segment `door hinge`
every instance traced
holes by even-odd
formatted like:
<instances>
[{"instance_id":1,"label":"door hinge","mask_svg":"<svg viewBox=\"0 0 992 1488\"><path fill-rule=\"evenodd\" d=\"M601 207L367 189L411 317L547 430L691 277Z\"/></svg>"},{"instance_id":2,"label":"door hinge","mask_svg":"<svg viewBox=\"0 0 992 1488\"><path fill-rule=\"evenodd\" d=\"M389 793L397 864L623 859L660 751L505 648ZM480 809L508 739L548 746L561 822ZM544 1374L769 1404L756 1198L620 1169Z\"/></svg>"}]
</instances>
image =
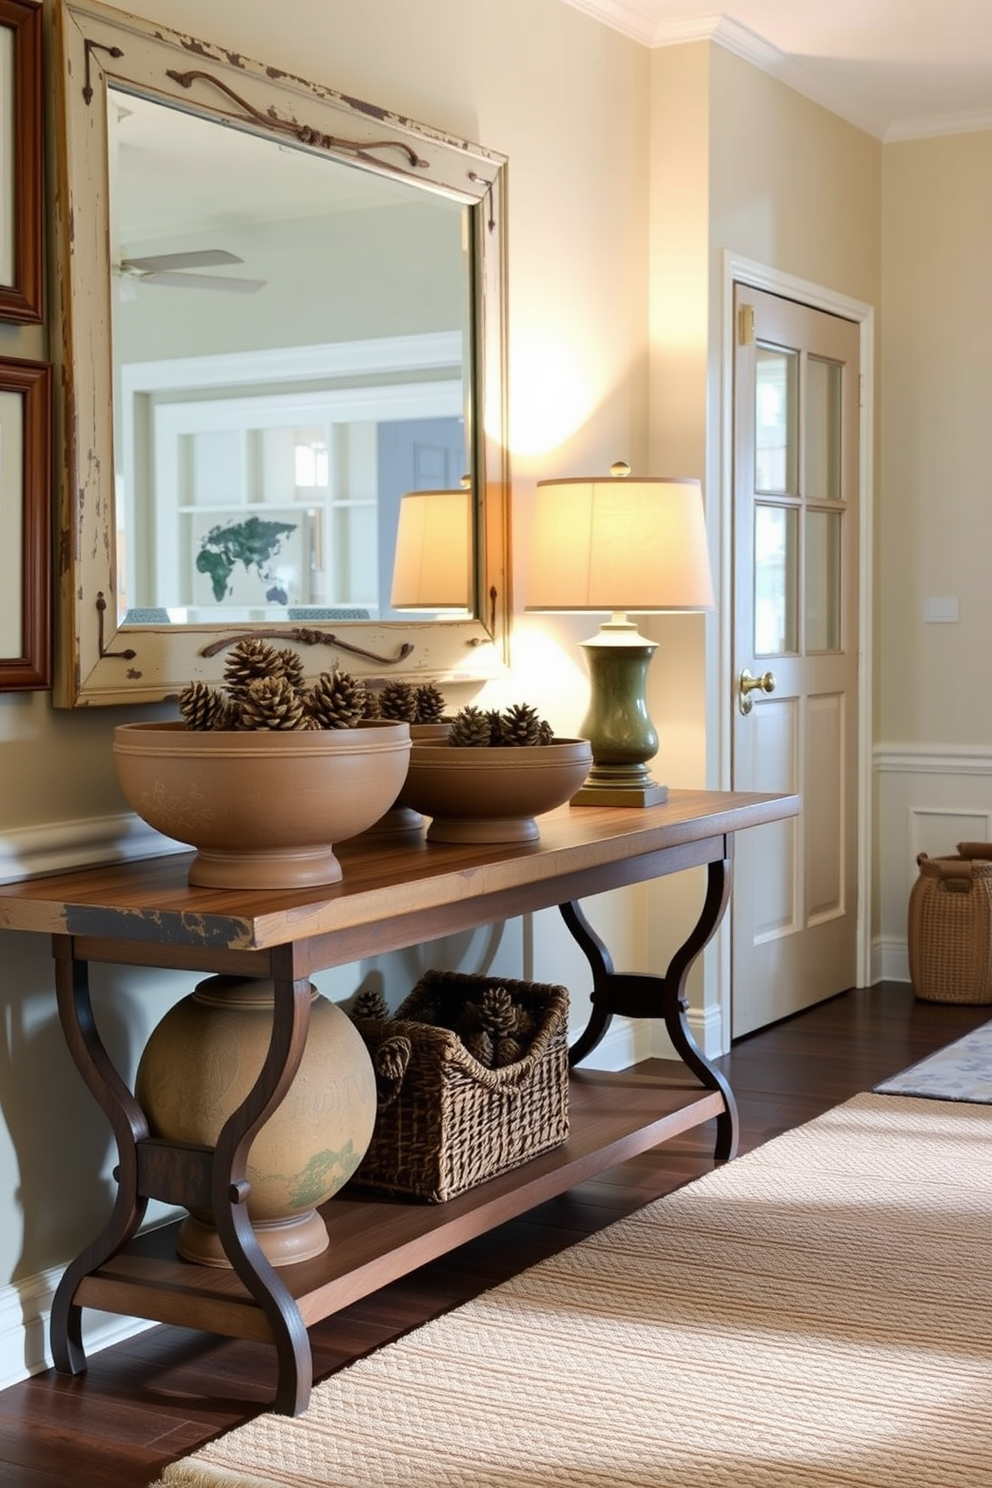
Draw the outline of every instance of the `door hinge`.
<instances>
[{"instance_id":1,"label":"door hinge","mask_svg":"<svg viewBox=\"0 0 992 1488\"><path fill-rule=\"evenodd\" d=\"M743 304L738 309L738 345L745 346L753 343L755 336L755 311L753 305Z\"/></svg>"}]
</instances>

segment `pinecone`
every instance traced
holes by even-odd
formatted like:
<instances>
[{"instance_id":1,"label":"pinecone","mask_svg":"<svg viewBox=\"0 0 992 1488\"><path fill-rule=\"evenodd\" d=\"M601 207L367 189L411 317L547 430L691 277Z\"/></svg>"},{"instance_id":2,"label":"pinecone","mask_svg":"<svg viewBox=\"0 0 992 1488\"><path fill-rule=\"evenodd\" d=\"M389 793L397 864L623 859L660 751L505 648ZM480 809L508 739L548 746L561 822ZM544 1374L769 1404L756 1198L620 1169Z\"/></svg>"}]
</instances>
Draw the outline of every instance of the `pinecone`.
<instances>
[{"instance_id":1,"label":"pinecone","mask_svg":"<svg viewBox=\"0 0 992 1488\"><path fill-rule=\"evenodd\" d=\"M414 721L418 723L431 723L439 721L443 716L445 705L444 698L439 688L434 683L426 683L415 688L415 698L416 712Z\"/></svg>"},{"instance_id":2,"label":"pinecone","mask_svg":"<svg viewBox=\"0 0 992 1488\"><path fill-rule=\"evenodd\" d=\"M488 715L474 705L468 705L455 715L448 736L448 744L453 747L484 747L490 744L490 721Z\"/></svg>"},{"instance_id":3,"label":"pinecone","mask_svg":"<svg viewBox=\"0 0 992 1488\"><path fill-rule=\"evenodd\" d=\"M239 699L241 728L276 731L301 729L304 725L305 717L303 701L284 677L280 676L257 677L246 685Z\"/></svg>"},{"instance_id":4,"label":"pinecone","mask_svg":"<svg viewBox=\"0 0 992 1488\"><path fill-rule=\"evenodd\" d=\"M391 1104L399 1094L412 1052L412 1043L406 1035L396 1034L387 1037L380 1042L372 1055L377 1091L377 1103L380 1110Z\"/></svg>"},{"instance_id":5,"label":"pinecone","mask_svg":"<svg viewBox=\"0 0 992 1488\"><path fill-rule=\"evenodd\" d=\"M493 746L502 745L503 717L499 709L491 709L486 713L489 723L490 736L489 743Z\"/></svg>"},{"instance_id":6,"label":"pinecone","mask_svg":"<svg viewBox=\"0 0 992 1488\"><path fill-rule=\"evenodd\" d=\"M336 670L329 673L321 673L303 700L306 711L322 729L353 728L363 719L366 693L363 685L346 671Z\"/></svg>"},{"instance_id":7,"label":"pinecone","mask_svg":"<svg viewBox=\"0 0 992 1488\"><path fill-rule=\"evenodd\" d=\"M554 730L549 722L542 720L539 729L539 738L538 743L541 745L548 745L554 743Z\"/></svg>"},{"instance_id":8,"label":"pinecone","mask_svg":"<svg viewBox=\"0 0 992 1488\"><path fill-rule=\"evenodd\" d=\"M513 1001L512 995L505 987L493 986L485 988L479 1008L479 1016L481 1024L495 1035L500 1036L512 1033L516 1030L518 1018L518 1010Z\"/></svg>"},{"instance_id":9,"label":"pinecone","mask_svg":"<svg viewBox=\"0 0 992 1488\"><path fill-rule=\"evenodd\" d=\"M363 1019L377 1021L385 1021L389 1016L387 1004L383 995L377 988L366 988L357 994L351 1009L351 1018L356 1019Z\"/></svg>"},{"instance_id":10,"label":"pinecone","mask_svg":"<svg viewBox=\"0 0 992 1488\"><path fill-rule=\"evenodd\" d=\"M363 706L363 718L369 720L376 720L381 718L381 709L378 694L370 689L366 688Z\"/></svg>"},{"instance_id":11,"label":"pinecone","mask_svg":"<svg viewBox=\"0 0 992 1488\"><path fill-rule=\"evenodd\" d=\"M384 719L409 722L417 721L417 703L415 690L412 684L397 680L386 683L379 696L380 716Z\"/></svg>"},{"instance_id":12,"label":"pinecone","mask_svg":"<svg viewBox=\"0 0 992 1488\"><path fill-rule=\"evenodd\" d=\"M278 650L276 654L282 669L282 674L298 694L302 694L306 687L304 663L300 653L290 648Z\"/></svg>"},{"instance_id":13,"label":"pinecone","mask_svg":"<svg viewBox=\"0 0 992 1488\"><path fill-rule=\"evenodd\" d=\"M262 639L245 639L238 642L227 656L224 667L224 680L229 691L235 698L239 697L253 680L261 678L271 678L284 676L284 664L278 651Z\"/></svg>"},{"instance_id":14,"label":"pinecone","mask_svg":"<svg viewBox=\"0 0 992 1488\"><path fill-rule=\"evenodd\" d=\"M224 693L201 681L197 681L186 685L179 697L179 709L188 729L198 731L232 728L237 727L235 712Z\"/></svg>"},{"instance_id":15,"label":"pinecone","mask_svg":"<svg viewBox=\"0 0 992 1488\"><path fill-rule=\"evenodd\" d=\"M519 1061L523 1057L524 1049L519 1040L511 1036L505 1036L495 1040L493 1063L493 1068L504 1068Z\"/></svg>"},{"instance_id":16,"label":"pinecone","mask_svg":"<svg viewBox=\"0 0 992 1488\"><path fill-rule=\"evenodd\" d=\"M513 704L503 713L501 725L501 744L509 746L531 746L540 744L541 720L536 710L526 703Z\"/></svg>"},{"instance_id":17,"label":"pinecone","mask_svg":"<svg viewBox=\"0 0 992 1488\"><path fill-rule=\"evenodd\" d=\"M494 1050L493 1039L489 1033L484 1030L478 1030L462 1037L462 1041L468 1052L481 1064L488 1068L493 1068Z\"/></svg>"}]
</instances>

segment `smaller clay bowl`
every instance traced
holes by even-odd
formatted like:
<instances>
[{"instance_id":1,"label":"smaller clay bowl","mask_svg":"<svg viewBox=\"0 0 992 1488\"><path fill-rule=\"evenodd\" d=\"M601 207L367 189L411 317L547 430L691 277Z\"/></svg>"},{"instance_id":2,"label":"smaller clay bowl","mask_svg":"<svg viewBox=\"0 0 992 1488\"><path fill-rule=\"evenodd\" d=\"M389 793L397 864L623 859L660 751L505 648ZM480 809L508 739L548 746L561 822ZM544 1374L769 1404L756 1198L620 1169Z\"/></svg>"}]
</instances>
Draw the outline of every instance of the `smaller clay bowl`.
<instances>
[{"instance_id":1,"label":"smaller clay bowl","mask_svg":"<svg viewBox=\"0 0 992 1488\"><path fill-rule=\"evenodd\" d=\"M426 825L423 815L411 807L393 803L389 810L368 828L363 836L389 837L420 836ZM411 723L409 727L411 739L416 744L422 742L437 742L446 739L451 726L451 718L431 723Z\"/></svg>"},{"instance_id":2,"label":"smaller clay bowl","mask_svg":"<svg viewBox=\"0 0 992 1488\"><path fill-rule=\"evenodd\" d=\"M431 817L426 840L433 842L468 843L530 842L540 837L536 817L566 802L584 782L592 763L592 748L586 740L555 739L550 745L495 747L451 747L447 742L413 743L410 765L397 802Z\"/></svg>"},{"instance_id":3,"label":"smaller clay bowl","mask_svg":"<svg viewBox=\"0 0 992 1488\"><path fill-rule=\"evenodd\" d=\"M191 884L223 888L290 888L337 883L343 874L333 846L362 832L394 803L406 772L411 747L408 724L375 721L343 730L237 731L194 731L179 723L130 723L116 727L113 749L120 784L130 807L155 830L198 849L188 875Z\"/></svg>"}]
</instances>

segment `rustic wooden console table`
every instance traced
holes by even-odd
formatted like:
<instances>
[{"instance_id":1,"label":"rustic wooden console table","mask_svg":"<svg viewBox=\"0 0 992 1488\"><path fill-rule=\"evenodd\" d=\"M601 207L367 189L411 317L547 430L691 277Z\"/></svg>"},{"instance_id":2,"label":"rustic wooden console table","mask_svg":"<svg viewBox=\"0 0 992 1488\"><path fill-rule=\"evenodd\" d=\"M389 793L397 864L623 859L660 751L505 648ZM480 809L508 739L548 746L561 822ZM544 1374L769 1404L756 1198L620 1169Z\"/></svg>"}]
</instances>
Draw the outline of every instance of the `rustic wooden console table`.
<instances>
[{"instance_id":1,"label":"rustic wooden console table","mask_svg":"<svg viewBox=\"0 0 992 1488\"><path fill-rule=\"evenodd\" d=\"M313 1369L306 1327L425 1262L612 1165L715 1117L717 1158L734 1156L737 1112L728 1082L703 1058L686 1025L684 988L690 968L718 926L729 899L734 832L797 814L796 796L672 791L667 804L649 809L565 808L540 819L541 841L523 846L465 847L360 838L342 846L343 883L304 892L223 891L188 887L186 853L0 885L0 927L52 934L59 1014L75 1064L111 1122L118 1150L117 1201L102 1233L68 1266L56 1293L50 1324L57 1368L77 1374L87 1367L80 1330L83 1306L275 1344L277 1355L276 1411L296 1415L308 1404ZM643 1076L574 1070L570 1094L571 1134L566 1144L439 1206L337 1196L323 1207L331 1244L318 1258L274 1270L262 1255L246 1216L246 1160L253 1136L282 1099L298 1065L307 1036L310 976L320 970L557 904L593 970L592 1018L572 1050L573 1066L594 1049L614 1015L662 1018L689 1075L676 1082L646 1080ZM151 1138L143 1111L107 1055L93 1018L87 978L91 961L272 978L276 987L272 1039L258 1082L210 1148ZM697 924L662 976L619 973L576 902L586 896L701 865L708 871L705 899ZM232 1270L223 1272L177 1259L172 1227L137 1234L149 1198L212 1209Z\"/></svg>"}]
</instances>

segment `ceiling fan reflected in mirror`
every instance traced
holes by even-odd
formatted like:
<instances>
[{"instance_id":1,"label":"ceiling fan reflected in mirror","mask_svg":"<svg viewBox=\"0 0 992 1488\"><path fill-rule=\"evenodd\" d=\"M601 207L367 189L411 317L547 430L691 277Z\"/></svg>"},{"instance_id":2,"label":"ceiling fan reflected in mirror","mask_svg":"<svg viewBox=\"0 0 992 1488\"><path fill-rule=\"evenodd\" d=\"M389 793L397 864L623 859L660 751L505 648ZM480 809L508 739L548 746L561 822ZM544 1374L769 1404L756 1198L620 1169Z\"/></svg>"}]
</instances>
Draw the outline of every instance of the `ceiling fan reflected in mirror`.
<instances>
[{"instance_id":1,"label":"ceiling fan reflected in mirror","mask_svg":"<svg viewBox=\"0 0 992 1488\"><path fill-rule=\"evenodd\" d=\"M225 250L213 249L121 259L118 271L123 282L122 289L130 284L147 283L170 287L247 294L254 293L266 286L266 281L238 276L192 273L187 270L243 263L243 259Z\"/></svg>"}]
</instances>

